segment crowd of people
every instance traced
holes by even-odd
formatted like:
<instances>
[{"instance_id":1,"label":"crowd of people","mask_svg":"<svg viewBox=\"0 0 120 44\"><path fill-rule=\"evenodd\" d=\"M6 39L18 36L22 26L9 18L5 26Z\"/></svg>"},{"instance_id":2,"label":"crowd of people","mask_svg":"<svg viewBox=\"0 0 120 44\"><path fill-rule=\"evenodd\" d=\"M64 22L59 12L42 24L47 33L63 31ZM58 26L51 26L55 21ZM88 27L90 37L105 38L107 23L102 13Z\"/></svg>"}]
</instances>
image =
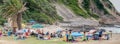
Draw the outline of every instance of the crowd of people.
<instances>
[{"instance_id":1,"label":"crowd of people","mask_svg":"<svg viewBox=\"0 0 120 44\"><path fill-rule=\"evenodd\" d=\"M52 38L61 38L62 36L61 32L60 31L52 32L48 32L50 31L46 32L45 33L44 29L37 29L25 28L19 29L21 30L16 29L16 31L10 28L6 27L4 27L4 28L0 30L0 36L10 36L14 35L14 38L17 40L21 40L19 39L23 40L28 38L32 36L33 37L35 37L39 40L48 40Z\"/></svg>"},{"instance_id":2,"label":"crowd of people","mask_svg":"<svg viewBox=\"0 0 120 44\"><path fill-rule=\"evenodd\" d=\"M111 36L109 35L112 35L112 31L98 30L91 30L87 32L88 31L79 32L81 31L74 31L66 29L67 30L60 30L53 32L48 32L50 31L46 32L45 33L44 29L36 29L36 30L28 28L22 28L21 30L17 30L16 28L16 32L12 32L14 31L10 28L4 28L0 30L0 37L3 36L10 36L14 35L15 40L23 40L27 39L32 36L33 37L34 37L39 40L50 40L52 38L62 38L63 41L69 42L80 41L77 39L81 39L82 41L93 40L109 40ZM76 36L72 35L72 33L76 32L83 35L78 36L80 35Z\"/></svg>"},{"instance_id":3,"label":"crowd of people","mask_svg":"<svg viewBox=\"0 0 120 44\"><path fill-rule=\"evenodd\" d=\"M80 32L80 31L77 32L78 31L74 31L76 32L80 34L82 34L82 37L81 35L79 36L80 35L76 36L75 36L71 34L75 32L71 30L70 30L67 32L66 30L66 36L65 34L63 40L66 41L68 41L69 42L82 40L82 41L95 40L109 40L112 36L112 31L108 31L101 29L99 30L91 30L87 32L87 31ZM77 35L77 34L76 33L76 35Z\"/></svg>"}]
</instances>

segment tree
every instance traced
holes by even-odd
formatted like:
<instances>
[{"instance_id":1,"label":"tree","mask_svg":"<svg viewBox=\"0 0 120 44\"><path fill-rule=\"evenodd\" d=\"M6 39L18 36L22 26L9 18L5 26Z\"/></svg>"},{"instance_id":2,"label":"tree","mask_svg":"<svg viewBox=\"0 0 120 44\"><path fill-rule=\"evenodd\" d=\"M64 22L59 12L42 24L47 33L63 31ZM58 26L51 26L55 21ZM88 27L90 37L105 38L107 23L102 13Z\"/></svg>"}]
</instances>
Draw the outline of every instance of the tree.
<instances>
[{"instance_id":1,"label":"tree","mask_svg":"<svg viewBox=\"0 0 120 44\"><path fill-rule=\"evenodd\" d=\"M24 6L27 4L22 2L24 1L20 0L4 0L3 6L2 4L0 7L0 15L1 15L5 18L7 18L5 19L11 18L11 19L13 22L13 24L16 23L19 30L21 29L21 25L22 15L25 10L26 10L28 9ZM15 27L14 24L13 27Z\"/></svg>"}]
</instances>

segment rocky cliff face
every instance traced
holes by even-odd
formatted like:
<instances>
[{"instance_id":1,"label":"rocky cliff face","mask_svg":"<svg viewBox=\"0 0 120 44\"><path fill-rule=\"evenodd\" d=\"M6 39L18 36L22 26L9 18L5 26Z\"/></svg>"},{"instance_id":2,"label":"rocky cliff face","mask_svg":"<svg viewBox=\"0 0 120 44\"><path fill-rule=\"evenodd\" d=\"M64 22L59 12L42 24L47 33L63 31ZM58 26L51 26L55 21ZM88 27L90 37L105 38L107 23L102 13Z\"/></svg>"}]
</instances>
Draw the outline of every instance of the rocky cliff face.
<instances>
[{"instance_id":1,"label":"rocky cliff face","mask_svg":"<svg viewBox=\"0 0 120 44\"><path fill-rule=\"evenodd\" d=\"M59 0L55 1L58 2L58 4L57 2L58 6L56 6L56 10L61 10L61 13L60 11L56 11L59 13L57 14L61 14L60 17L62 15L65 20L66 18L71 19L69 18L71 15L72 20L77 20L75 19L74 18L75 14L77 17L78 18L82 18L85 20L80 21L82 20L79 20L80 24L82 21L85 22L86 21L87 22L91 22L89 21L88 20L88 19L92 21L91 23L93 23L98 22L96 24L100 23L103 24L110 24L119 23L120 21L120 13L117 12L114 7L112 3L108 0ZM67 11L64 7L57 7L63 5L67 7ZM83 24L85 23L81 23ZM68 17L65 17L66 16Z\"/></svg>"},{"instance_id":2,"label":"rocky cliff face","mask_svg":"<svg viewBox=\"0 0 120 44\"><path fill-rule=\"evenodd\" d=\"M120 22L120 16L118 15L120 15L115 9L112 3L108 0L90 0L90 7L88 8L92 9L90 11L97 14L100 18L98 18L104 21L101 21L107 24L108 23L109 24L113 23Z\"/></svg>"}]
</instances>

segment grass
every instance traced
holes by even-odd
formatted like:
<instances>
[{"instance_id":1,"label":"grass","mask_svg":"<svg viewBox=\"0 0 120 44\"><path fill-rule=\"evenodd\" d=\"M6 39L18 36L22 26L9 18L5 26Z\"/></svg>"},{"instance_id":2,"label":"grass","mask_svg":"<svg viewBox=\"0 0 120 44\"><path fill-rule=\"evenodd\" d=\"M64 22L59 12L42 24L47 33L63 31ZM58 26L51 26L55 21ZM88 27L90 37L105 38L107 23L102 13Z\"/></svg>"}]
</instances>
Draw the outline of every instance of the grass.
<instances>
[{"instance_id":1,"label":"grass","mask_svg":"<svg viewBox=\"0 0 120 44\"><path fill-rule=\"evenodd\" d=\"M104 14L109 14L109 13L105 8L101 1L99 0L94 0L94 2L99 10L103 10L104 12Z\"/></svg>"},{"instance_id":2,"label":"grass","mask_svg":"<svg viewBox=\"0 0 120 44\"><path fill-rule=\"evenodd\" d=\"M69 44L58 39L46 40L37 40L34 38L30 38L26 40L20 40L19 42L23 43L24 44Z\"/></svg>"},{"instance_id":3,"label":"grass","mask_svg":"<svg viewBox=\"0 0 120 44\"><path fill-rule=\"evenodd\" d=\"M12 41L11 42L14 41L12 42L16 42L22 44L71 44L69 43L68 43L56 38L57 39L45 40L38 40L34 37L31 37L25 40L13 40L15 39L11 36L12 37L2 37L0 40Z\"/></svg>"}]
</instances>

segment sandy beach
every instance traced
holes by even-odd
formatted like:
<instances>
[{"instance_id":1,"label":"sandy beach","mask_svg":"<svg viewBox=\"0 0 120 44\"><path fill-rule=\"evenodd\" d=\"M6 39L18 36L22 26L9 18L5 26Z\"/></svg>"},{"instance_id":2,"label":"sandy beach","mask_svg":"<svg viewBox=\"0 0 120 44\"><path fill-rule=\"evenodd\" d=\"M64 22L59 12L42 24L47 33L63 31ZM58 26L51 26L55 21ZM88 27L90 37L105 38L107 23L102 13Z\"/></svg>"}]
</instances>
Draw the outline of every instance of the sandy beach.
<instances>
[{"instance_id":1,"label":"sandy beach","mask_svg":"<svg viewBox=\"0 0 120 44\"><path fill-rule=\"evenodd\" d=\"M65 43L68 44L120 44L120 34L113 34L113 37L109 40L98 40L96 41L92 40L84 42L80 42L72 43ZM13 40L8 40L0 39L0 44L23 44L21 42Z\"/></svg>"},{"instance_id":2,"label":"sandy beach","mask_svg":"<svg viewBox=\"0 0 120 44\"><path fill-rule=\"evenodd\" d=\"M76 43L72 43L75 44L120 44L120 34L113 34L113 37L109 40L105 40L93 41L82 42Z\"/></svg>"}]
</instances>

